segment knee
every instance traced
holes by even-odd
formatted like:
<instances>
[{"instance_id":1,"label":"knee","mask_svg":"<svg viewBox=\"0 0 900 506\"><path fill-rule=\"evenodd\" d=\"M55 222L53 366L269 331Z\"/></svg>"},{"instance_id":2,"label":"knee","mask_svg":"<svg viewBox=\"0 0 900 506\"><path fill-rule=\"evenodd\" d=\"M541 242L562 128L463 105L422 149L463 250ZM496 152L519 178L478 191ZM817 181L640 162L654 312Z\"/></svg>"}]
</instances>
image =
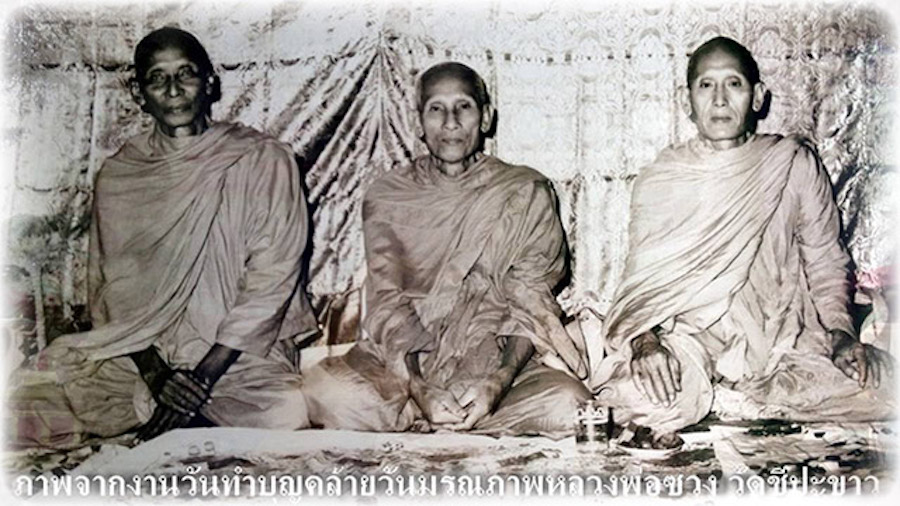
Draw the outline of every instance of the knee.
<instances>
[{"instance_id":1,"label":"knee","mask_svg":"<svg viewBox=\"0 0 900 506\"><path fill-rule=\"evenodd\" d=\"M282 397L279 404L274 417L275 420L284 420L283 426L274 428L283 428L289 430L295 430L308 428L311 426L310 422L308 404L305 396L300 389L285 391Z\"/></svg>"},{"instance_id":2,"label":"knee","mask_svg":"<svg viewBox=\"0 0 900 506\"><path fill-rule=\"evenodd\" d=\"M556 380L548 393L552 396L553 401L551 403L554 411L569 413L573 416L580 404L593 398L593 396L586 386L581 382L567 375L560 373L560 377Z\"/></svg>"},{"instance_id":3,"label":"knee","mask_svg":"<svg viewBox=\"0 0 900 506\"><path fill-rule=\"evenodd\" d=\"M309 412L306 399L301 390L297 389L292 389L279 392L275 401L253 425L257 428L280 430L294 430L310 428Z\"/></svg>"},{"instance_id":4,"label":"knee","mask_svg":"<svg viewBox=\"0 0 900 506\"><path fill-rule=\"evenodd\" d=\"M325 368L320 364L311 369L304 377L303 391L307 402L309 418L313 426L328 429L336 429L380 432L405 430L404 426L398 422L399 407L395 401L401 398L389 400L383 399L376 389L359 375L344 367Z\"/></svg>"},{"instance_id":5,"label":"knee","mask_svg":"<svg viewBox=\"0 0 900 506\"><path fill-rule=\"evenodd\" d=\"M538 417L534 419L533 423L540 428L539 432L552 437L568 436L574 431L574 421L580 405L593 397L589 390L579 381L566 377L566 381L560 381L547 392L548 397Z\"/></svg>"},{"instance_id":6,"label":"knee","mask_svg":"<svg viewBox=\"0 0 900 506\"><path fill-rule=\"evenodd\" d=\"M654 404L638 390L629 379L628 383L617 384L617 388L602 389L597 398L602 404L613 408L613 418L617 424L624 425L629 422L642 426L648 427L660 433L674 432L700 421L709 413L711 405L711 391L683 387L670 405L660 404Z\"/></svg>"},{"instance_id":7,"label":"knee","mask_svg":"<svg viewBox=\"0 0 900 506\"><path fill-rule=\"evenodd\" d=\"M570 401L576 405L592 398L592 394L584 384L579 381L567 376L565 381L561 382L559 386L559 396L563 399Z\"/></svg>"},{"instance_id":8,"label":"knee","mask_svg":"<svg viewBox=\"0 0 900 506\"><path fill-rule=\"evenodd\" d=\"M344 404L342 400L346 393L354 391L339 381L323 369L322 365L318 364L304 374L303 379L302 390L307 407L309 420L313 426L328 428L335 428L330 415L335 411L341 411L340 407Z\"/></svg>"},{"instance_id":9,"label":"knee","mask_svg":"<svg viewBox=\"0 0 900 506\"><path fill-rule=\"evenodd\" d=\"M241 427L280 430L294 430L306 428L310 426L307 403L301 390L297 387L293 388L270 389L263 395L258 395L251 397L234 395L214 397L212 402L203 408L201 413L215 425L225 427Z\"/></svg>"},{"instance_id":10,"label":"knee","mask_svg":"<svg viewBox=\"0 0 900 506\"><path fill-rule=\"evenodd\" d=\"M540 409L535 411L537 425L541 428L541 432L549 434L569 433L573 429L573 424L579 405L593 397L590 391L579 381L561 373L550 386L544 391Z\"/></svg>"}]
</instances>

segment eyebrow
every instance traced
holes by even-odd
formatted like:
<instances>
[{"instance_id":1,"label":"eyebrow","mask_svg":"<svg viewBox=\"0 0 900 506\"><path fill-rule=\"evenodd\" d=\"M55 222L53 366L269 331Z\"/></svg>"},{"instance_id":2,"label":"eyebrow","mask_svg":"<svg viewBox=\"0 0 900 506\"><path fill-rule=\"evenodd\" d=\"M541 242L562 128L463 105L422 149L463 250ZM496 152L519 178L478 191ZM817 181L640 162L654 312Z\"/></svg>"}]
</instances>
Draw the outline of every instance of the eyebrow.
<instances>
[{"instance_id":1,"label":"eyebrow","mask_svg":"<svg viewBox=\"0 0 900 506\"><path fill-rule=\"evenodd\" d=\"M477 100L475 98L468 95L462 95L462 96L452 99L452 101L457 102L462 100L465 101L472 102L477 104ZM430 97L422 104L425 106L432 104L436 97Z\"/></svg>"},{"instance_id":2,"label":"eyebrow","mask_svg":"<svg viewBox=\"0 0 900 506\"><path fill-rule=\"evenodd\" d=\"M198 64L190 60L188 60L176 68L180 69L186 67L195 67L199 69L200 67ZM156 70L160 70L160 62L158 62L148 68L148 72Z\"/></svg>"},{"instance_id":3,"label":"eyebrow","mask_svg":"<svg viewBox=\"0 0 900 506\"><path fill-rule=\"evenodd\" d=\"M749 81L749 78L740 71L735 70L731 73L724 76L725 78L736 77L740 77L744 79ZM698 75L695 79L695 81L699 81L705 79L712 79L712 77L705 74Z\"/></svg>"}]
</instances>

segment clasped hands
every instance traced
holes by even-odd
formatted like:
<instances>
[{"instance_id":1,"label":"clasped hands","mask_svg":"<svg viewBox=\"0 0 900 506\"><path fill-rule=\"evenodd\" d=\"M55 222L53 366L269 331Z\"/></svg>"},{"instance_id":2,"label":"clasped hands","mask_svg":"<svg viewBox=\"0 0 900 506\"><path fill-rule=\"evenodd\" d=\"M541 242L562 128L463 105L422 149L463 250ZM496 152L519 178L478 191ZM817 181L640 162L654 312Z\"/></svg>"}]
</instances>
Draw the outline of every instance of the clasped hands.
<instances>
[{"instance_id":1,"label":"clasped hands","mask_svg":"<svg viewBox=\"0 0 900 506\"><path fill-rule=\"evenodd\" d=\"M479 421L491 413L505 393L504 382L500 375L495 373L480 379L460 382L446 389L440 387L420 378L411 381L410 394L433 427L457 431L471 430Z\"/></svg>"},{"instance_id":2,"label":"clasped hands","mask_svg":"<svg viewBox=\"0 0 900 506\"><path fill-rule=\"evenodd\" d=\"M143 441L151 439L169 430L181 427L189 423L211 399L210 395L212 387L208 380L199 376L196 372L190 370L166 368L153 374L147 383L152 395L157 402L157 406L150 420L140 428L137 434L137 439Z\"/></svg>"},{"instance_id":3,"label":"clasped hands","mask_svg":"<svg viewBox=\"0 0 900 506\"><path fill-rule=\"evenodd\" d=\"M169 430L185 426L198 414L203 406L210 402L212 387L241 354L238 350L216 343L209 350L193 370L173 369L163 360L152 346L131 355L151 393L158 404L150 420L138 430L137 439L143 441L149 440Z\"/></svg>"}]
</instances>

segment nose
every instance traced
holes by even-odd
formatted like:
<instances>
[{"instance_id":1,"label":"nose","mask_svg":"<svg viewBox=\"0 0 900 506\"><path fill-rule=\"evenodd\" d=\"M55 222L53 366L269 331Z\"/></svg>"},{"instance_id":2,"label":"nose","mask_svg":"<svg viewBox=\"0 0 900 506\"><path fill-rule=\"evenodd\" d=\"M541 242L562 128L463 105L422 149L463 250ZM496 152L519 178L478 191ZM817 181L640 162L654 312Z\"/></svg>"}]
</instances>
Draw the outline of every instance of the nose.
<instances>
[{"instance_id":1,"label":"nose","mask_svg":"<svg viewBox=\"0 0 900 506\"><path fill-rule=\"evenodd\" d=\"M725 88L722 86L717 85L715 87L713 99L714 105L718 106L722 106L726 105Z\"/></svg>"},{"instance_id":2,"label":"nose","mask_svg":"<svg viewBox=\"0 0 900 506\"><path fill-rule=\"evenodd\" d=\"M461 127L456 111L450 111L445 118L444 124L444 128L449 130L453 130L457 129Z\"/></svg>"},{"instance_id":3,"label":"nose","mask_svg":"<svg viewBox=\"0 0 900 506\"><path fill-rule=\"evenodd\" d=\"M179 83L178 79L174 78L170 78L167 83L165 89L166 95L174 97L179 95L183 93L183 91Z\"/></svg>"}]
</instances>

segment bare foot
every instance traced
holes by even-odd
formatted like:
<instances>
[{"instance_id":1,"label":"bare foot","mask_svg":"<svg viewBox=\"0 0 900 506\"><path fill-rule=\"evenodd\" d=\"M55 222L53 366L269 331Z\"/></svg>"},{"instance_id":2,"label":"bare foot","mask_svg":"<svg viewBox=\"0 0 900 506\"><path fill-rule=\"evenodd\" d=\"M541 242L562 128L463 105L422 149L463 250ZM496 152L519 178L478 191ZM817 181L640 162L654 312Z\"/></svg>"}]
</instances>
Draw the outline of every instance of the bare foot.
<instances>
[{"instance_id":1,"label":"bare foot","mask_svg":"<svg viewBox=\"0 0 900 506\"><path fill-rule=\"evenodd\" d=\"M413 423L409 429L410 432L419 433L428 433L433 432L434 429L431 425L425 418L420 418L413 421Z\"/></svg>"},{"instance_id":2,"label":"bare foot","mask_svg":"<svg viewBox=\"0 0 900 506\"><path fill-rule=\"evenodd\" d=\"M662 434L658 434L648 427L640 426L636 426L633 436L630 441L623 442L622 446L635 449L670 450L680 448L684 442L682 438L673 432Z\"/></svg>"}]
</instances>

